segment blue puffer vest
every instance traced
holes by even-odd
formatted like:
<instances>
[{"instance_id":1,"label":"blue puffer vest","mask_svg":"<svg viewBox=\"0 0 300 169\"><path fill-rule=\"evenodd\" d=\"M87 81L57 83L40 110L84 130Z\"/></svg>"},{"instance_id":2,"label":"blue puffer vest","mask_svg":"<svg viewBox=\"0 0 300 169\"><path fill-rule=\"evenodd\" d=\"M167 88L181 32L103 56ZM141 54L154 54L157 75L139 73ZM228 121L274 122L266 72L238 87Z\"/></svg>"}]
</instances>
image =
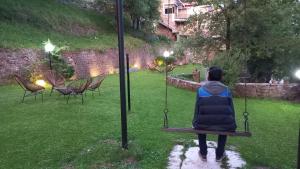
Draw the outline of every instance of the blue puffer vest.
<instances>
[{"instance_id":1,"label":"blue puffer vest","mask_svg":"<svg viewBox=\"0 0 300 169\"><path fill-rule=\"evenodd\" d=\"M223 85L221 82L215 81L209 81L204 85L198 89L195 108L195 112L193 121L193 125L195 129L203 130L218 131L235 131L236 129L235 114L233 105L232 98L230 91L227 86Z\"/></svg>"}]
</instances>

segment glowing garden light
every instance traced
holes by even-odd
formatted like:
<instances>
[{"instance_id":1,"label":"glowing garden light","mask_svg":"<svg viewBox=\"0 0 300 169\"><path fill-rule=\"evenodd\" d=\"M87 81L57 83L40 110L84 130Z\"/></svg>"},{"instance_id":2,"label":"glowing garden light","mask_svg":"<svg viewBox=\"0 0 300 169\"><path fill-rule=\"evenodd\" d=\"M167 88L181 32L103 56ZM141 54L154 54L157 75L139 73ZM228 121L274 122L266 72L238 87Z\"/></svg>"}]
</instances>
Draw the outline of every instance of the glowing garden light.
<instances>
[{"instance_id":1,"label":"glowing garden light","mask_svg":"<svg viewBox=\"0 0 300 169\"><path fill-rule=\"evenodd\" d=\"M56 48L55 47L48 38L48 41L46 42L44 48L46 53L47 51L47 53L54 52L52 51Z\"/></svg>"},{"instance_id":2,"label":"glowing garden light","mask_svg":"<svg viewBox=\"0 0 300 169\"><path fill-rule=\"evenodd\" d=\"M299 79L300 79L300 69L295 72L295 77Z\"/></svg>"},{"instance_id":3,"label":"glowing garden light","mask_svg":"<svg viewBox=\"0 0 300 169\"><path fill-rule=\"evenodd\" d=\"M48 38L48 41L43 44L45 45L44 48L45 52L48 54L49 62L50 70L52 70L52 66L51 53L52 52L54 51L55 47Z\"/></svg>"},{"instance_id":4,"label":"glowing garden light","mask_svg":"<svg viewBox=\"0 0 300 169\"><path fill-rule=\"evenodd\" d=\"M40 86L45 87L46 86L46 82L43 80L38 80L34 83Z\"/></svg>"},{"instance_id":5,"label":"glowing garden light","mask_svg":"<svg viewBox=\"0 0 300 169\"><path fill-rule=\"evenodd\" d=\"M164 57L167 58L170 56L170 52L169 51L165 51L163 54Z\"/></svg>"}]
</instances>

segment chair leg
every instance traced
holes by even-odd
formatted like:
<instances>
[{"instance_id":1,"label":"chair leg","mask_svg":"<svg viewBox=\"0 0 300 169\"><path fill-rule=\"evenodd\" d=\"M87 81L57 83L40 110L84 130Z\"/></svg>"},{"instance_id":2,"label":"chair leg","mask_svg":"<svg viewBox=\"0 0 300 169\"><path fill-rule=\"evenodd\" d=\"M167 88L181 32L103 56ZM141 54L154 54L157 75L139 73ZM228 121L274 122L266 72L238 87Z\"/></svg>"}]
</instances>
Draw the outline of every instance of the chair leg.
<instances>
[{"instance_id":1,"label":"chair leg","mask_svg":"<svg viewBox=\"0 0 300 169\"><path fill-rule=\"evenodd\" d=\"M92 90L92 95L94 98L94 90Z\"/></svg>"},{"instance_id":2,"label":"chair leg","mask_svg":"<svg viewBox=\"0 0 300 169\"><path fill-rule=\"evenodd\" d=\"M52 86L50 94L51 97L52 94L54 89L53 86Z\"/></svg>"},{"instance_id":3,"label":"chair leg","mask_svg":"<svg viewBox=\"0 0 300 169\"><path fill-rule=\"evenodd\" d=\"M70 96L71 95L68 95L67 100L67 104L68 104ZM65 96L65 95L64 94L64 96Z\"/></svg>"},{"instance_id":4,"label":"chair leg","mask_svg":"<svg viewBox=\"0 0 300 169\"><path fill-rule=\"evenodd\" d=\"M22 102L23 104L24 100L26 94L26 91L25 91L21 102Z\"/></svg>"},{"instance_id":5,"label":"chair leg","mask_svg":"<svg viewBox=\"0 0 300 169\"><path fill-rule=\"evenodd\" d=\"M100 96L101 95L100 90L100 88L97 88L99 95Z\"/></svg>"},{"instance_id":6,"label":"chair leg","mask_svg":"<svg viewBox=\"0 0 300 169\"><path fill-rule=\"evenodd\" d=\"M82 105L84 103L83 94L81 94L82 98Z\"/></svg>"}]
</instances>

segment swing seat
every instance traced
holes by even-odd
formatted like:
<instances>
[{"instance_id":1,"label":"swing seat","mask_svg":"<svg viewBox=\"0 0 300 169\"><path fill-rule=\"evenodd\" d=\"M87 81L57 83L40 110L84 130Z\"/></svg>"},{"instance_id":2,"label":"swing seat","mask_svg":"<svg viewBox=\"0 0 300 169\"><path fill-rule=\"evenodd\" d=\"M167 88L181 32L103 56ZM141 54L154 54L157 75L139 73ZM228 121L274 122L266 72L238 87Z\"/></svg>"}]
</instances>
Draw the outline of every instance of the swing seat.
<instances>
[{"instance_id":1,"label":"swing seat","mask_svg":"<svg viewBox=\"0 0 300 169\"><path fill-rule=\"evenodd\" d=\"M247 132L237 131L233 132L219 131L215 131L201 130L197 130L193 128L162 128L162 131L169 132L186 133L203 134L221 135L233 136L244 137L250 137L252 136L251 132Z\"/></svg>"}]
</instances>

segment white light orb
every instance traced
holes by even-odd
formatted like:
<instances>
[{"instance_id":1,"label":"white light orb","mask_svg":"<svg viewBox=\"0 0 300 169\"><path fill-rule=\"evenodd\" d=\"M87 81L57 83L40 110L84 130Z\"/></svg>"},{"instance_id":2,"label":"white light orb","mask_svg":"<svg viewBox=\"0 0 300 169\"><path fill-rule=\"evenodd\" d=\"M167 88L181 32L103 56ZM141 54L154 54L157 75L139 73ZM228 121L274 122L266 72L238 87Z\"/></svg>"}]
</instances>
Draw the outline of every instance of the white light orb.
<instances>
[{"instance_id":1,"label":"white light orb","mask_svg":"<svg viewBox=\"0 0 300 169\"><path fill-rule=\"evenodd\" d=\"M299 79L300 79L300 69L295 72L295 77Z\"/></svg>"},{"instance_id":2,"label":"white light orb","mask_svg":"<svg viewBox=\"0 0 300 169\"><path fill-rule=\"evenodd\" d=\"M166 58L170 56L170 52L169 51L165 51L163 54L164 57Z\"/></svg>"},{"instance_id":3,"label":"white light orb","mask_svg":"<svg viewBox=\"0 0 300 169\"><path fill-rule=\"evenodd\" d=\"M171 50L170 55L173 55L175 53L172 51Z\"/></svg>"},{"instance_id":4,"label":"white light orb","mask_svg":"<svg viewBox=\"0 0 300 169\"><path fill-rule=\"evenodd\" d=\"M40 86L45 87L46 86L46 82L43 80L37 80L35 83Z\"/></svg>"},{"instance_id":5,"label":"white light orb","mask_svg":"<svg viewBox=\"0 0 300 169\"><path fill-rule=\"evenodd\" d=\"M48 41L46 42L44 48L46 53L47 52L48 53L53 51L55 48L55 47L48 38Z\"/></svg>"}]
</instances>

